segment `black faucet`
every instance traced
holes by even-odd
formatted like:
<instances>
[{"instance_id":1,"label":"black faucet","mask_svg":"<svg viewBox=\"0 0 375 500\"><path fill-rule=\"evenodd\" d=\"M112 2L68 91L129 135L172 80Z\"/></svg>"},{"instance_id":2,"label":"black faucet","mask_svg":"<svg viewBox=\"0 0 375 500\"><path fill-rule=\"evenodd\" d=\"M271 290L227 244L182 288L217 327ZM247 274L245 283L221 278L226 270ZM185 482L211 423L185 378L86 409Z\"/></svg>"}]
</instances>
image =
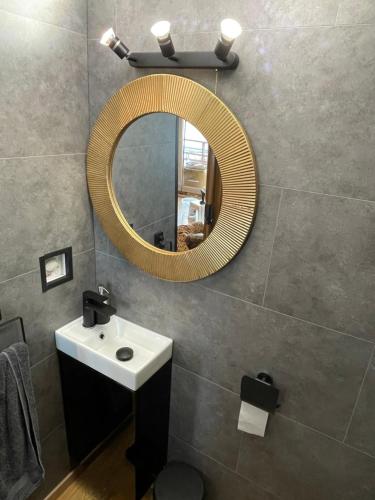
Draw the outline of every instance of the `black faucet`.
<instances>
[{"instance_id":1,"label":"black faucet","mask_svg":"<svg viewBox=\"0 0 375 500\"><path fill-rule=\"evenodd\" d=\"M108 299L108 296L99 294L92 291L88 290L83 292L83 327L92 327L98 324L105 324L110 321L110 317L116 313L116 309L113 307L105 303Z\"/></svg>"}]
</instances>

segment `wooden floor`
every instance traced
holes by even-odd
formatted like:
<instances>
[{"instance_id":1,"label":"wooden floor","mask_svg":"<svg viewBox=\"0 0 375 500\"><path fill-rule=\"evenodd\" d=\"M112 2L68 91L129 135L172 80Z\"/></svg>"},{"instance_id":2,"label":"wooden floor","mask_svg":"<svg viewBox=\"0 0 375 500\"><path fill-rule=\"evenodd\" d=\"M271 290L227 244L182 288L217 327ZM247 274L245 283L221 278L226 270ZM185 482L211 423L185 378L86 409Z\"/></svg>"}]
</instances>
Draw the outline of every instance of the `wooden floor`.
<instances>
[{"instance_id":1,"label":"wooden floor","mask_svg":"<svg viewBox=\"0 0 375 500\"><path fill-rule=\"evenodd\" d=\"M67 488L55 498L61 500L134 500L135 496L135 481L133 467L125 460L125 450L131 445L133 432L131 427L114 437L97 457L83 469L82 473L71 482ZM152 500L152 493L150 492L145 496L143 500Z\"/></svg>"}]
</instances>

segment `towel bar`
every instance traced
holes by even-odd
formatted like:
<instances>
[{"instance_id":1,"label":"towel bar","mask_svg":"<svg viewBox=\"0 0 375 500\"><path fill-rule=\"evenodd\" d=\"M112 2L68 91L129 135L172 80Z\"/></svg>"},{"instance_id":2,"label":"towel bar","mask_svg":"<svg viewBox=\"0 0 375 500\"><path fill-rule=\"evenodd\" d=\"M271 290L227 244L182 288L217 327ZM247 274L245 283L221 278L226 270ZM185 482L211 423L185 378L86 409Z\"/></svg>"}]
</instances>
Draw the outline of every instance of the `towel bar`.
<instances>
[{"instance_id":1,"label":"towel bar","mask_svg":"<svg viewBox=\"0 0 375 500\"><path fill-rule=\"evenodd\" d=\"M22 341L26 343L26 339L24 327L24 323L22 317L18 316L11 319L0 323L0 351L4 350L8 347L14 343ZM17 322L20 324L20 329L18 328L14 331L13 330L5 327ZM5 333L1 332L5 329ZM17 339L16 336L15 331L17 332Z\"/></svg>"}]
</instances>

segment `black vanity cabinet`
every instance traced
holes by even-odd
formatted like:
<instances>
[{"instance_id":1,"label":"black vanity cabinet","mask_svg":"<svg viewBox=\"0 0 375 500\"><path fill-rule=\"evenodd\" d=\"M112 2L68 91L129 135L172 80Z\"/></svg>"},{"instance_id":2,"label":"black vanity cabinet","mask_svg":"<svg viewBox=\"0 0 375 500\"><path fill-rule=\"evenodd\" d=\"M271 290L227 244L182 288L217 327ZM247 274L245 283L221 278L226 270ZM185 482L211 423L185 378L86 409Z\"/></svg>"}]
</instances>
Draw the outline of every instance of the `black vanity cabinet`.
<instances>
[{"instance_id":1,"label":"black vanity cabinet","mask_svg":"<svg viewBox=\"0 0 375 500\"><path fill-rule=\"evenodd\" d=\"M123 453L135 468L136 500L140 500L147 491L158 474L166 464L167 458L171 373L171 359L136 391L132 391L62 352L58 351L61 376L68 447L72 466L76 467L100 444L125 422L134 419L135 432L133 445Z\"/></svg>"}]
</instances>

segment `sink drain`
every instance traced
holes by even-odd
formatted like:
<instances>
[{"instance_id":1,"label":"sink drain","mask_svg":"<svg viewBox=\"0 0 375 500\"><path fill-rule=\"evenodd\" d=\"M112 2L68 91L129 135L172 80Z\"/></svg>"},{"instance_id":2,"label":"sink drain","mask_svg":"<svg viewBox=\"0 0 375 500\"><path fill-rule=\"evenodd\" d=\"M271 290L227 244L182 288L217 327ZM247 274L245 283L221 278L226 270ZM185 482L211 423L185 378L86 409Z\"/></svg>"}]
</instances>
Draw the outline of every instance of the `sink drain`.
<instances>
[{"instance_id":1,"label":"sink drain","mask_svg":"<svg viewBox=\"0 0 375 500\"><path fill-rule=\"evenodd\" d=\"M129 347L121 347L123 348L118 349L116 353L116 356L118 360L123 361L128 361L132 359L133 357L133 350Z\"/></svg>"}]
</instances>

